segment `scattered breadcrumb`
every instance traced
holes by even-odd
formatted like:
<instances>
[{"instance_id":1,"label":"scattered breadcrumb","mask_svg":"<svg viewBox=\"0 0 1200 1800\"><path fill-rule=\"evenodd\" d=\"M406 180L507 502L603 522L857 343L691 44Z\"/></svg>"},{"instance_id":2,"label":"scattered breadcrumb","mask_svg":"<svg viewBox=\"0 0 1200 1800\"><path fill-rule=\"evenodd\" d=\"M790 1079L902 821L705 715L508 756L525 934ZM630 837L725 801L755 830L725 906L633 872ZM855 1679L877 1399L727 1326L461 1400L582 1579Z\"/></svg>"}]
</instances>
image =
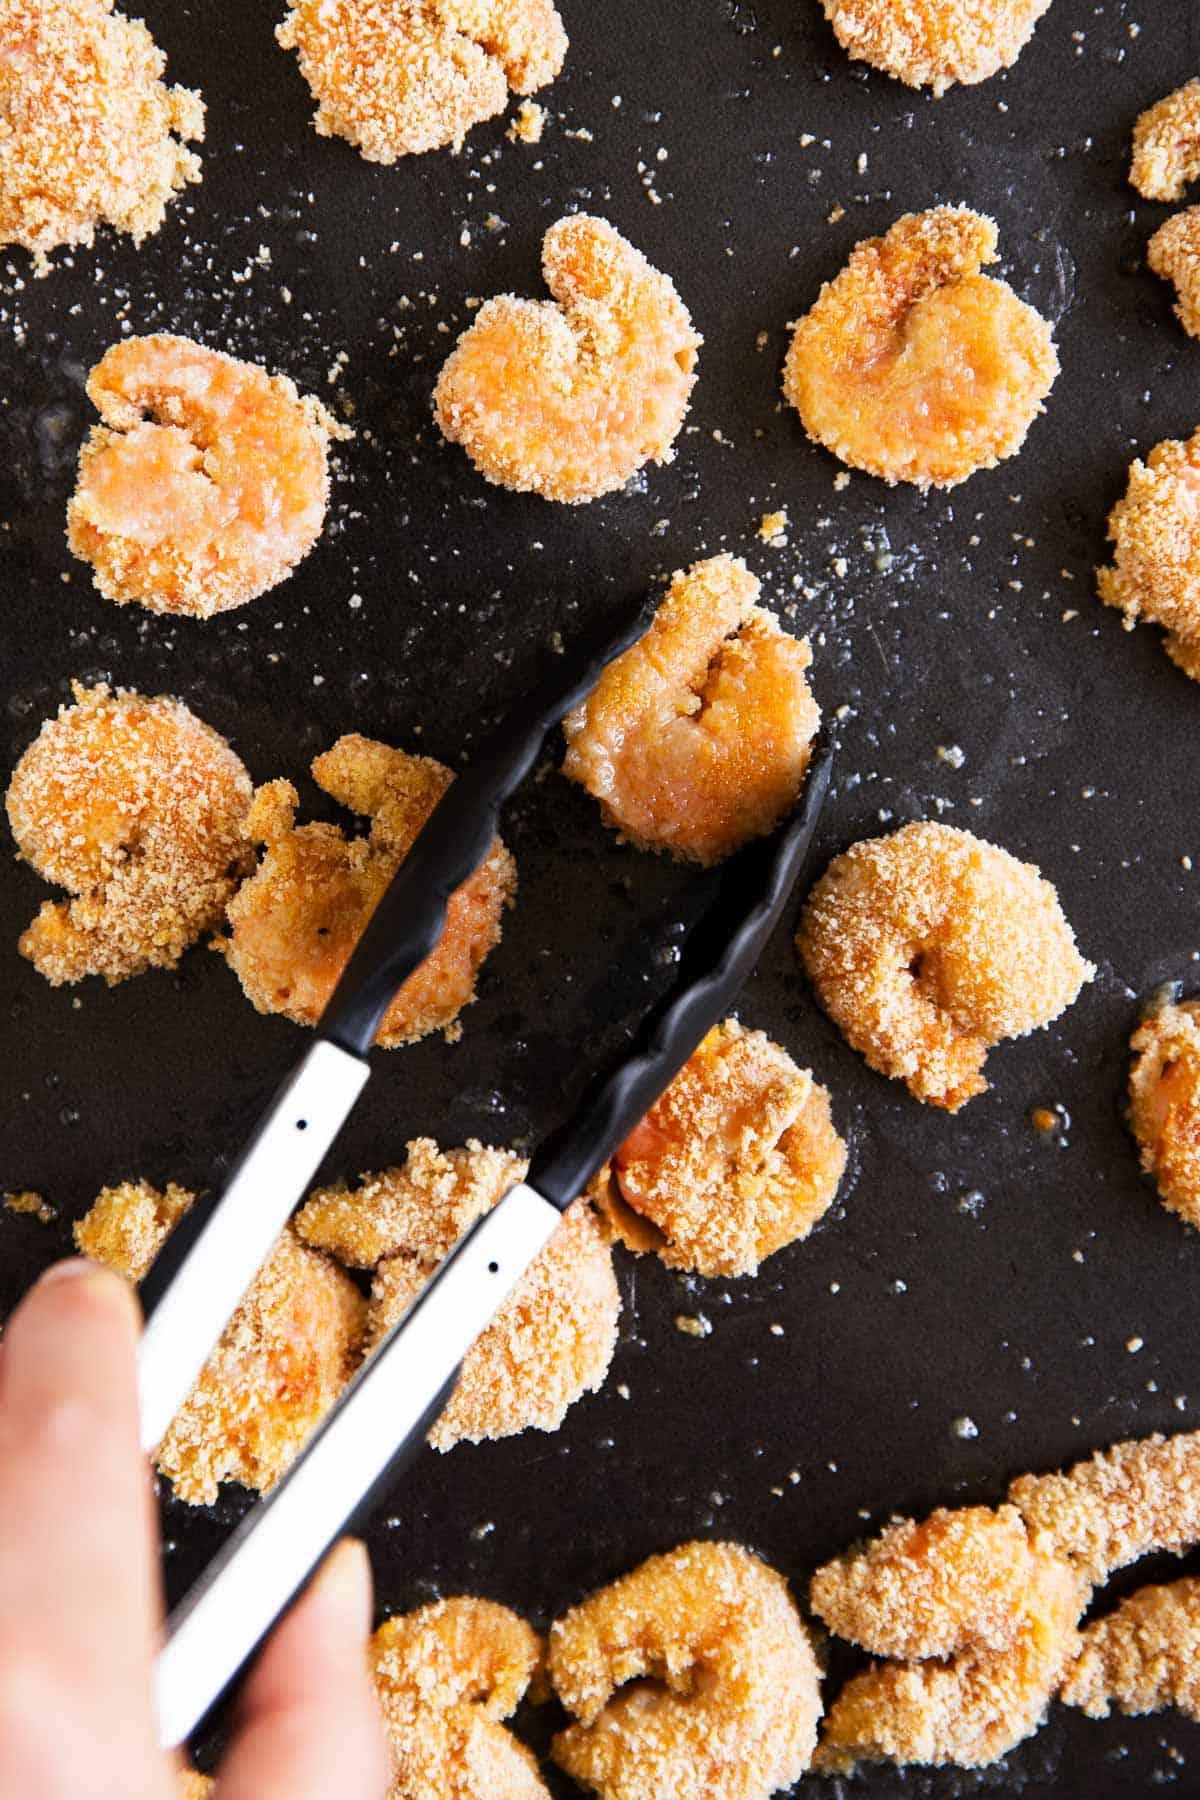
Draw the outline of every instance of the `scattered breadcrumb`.
<instances>
[{"instance_id":1,"label":"scattered breadcrumb","mask_svg":"<svg viewBox=\"0 0 1200 1800\"><path fill-rule=\"evenodd\" d=\"M57 1216L57 1209L44 1199L43 1195L31 1190L23 1190L3 1193L2 1201L6 1210L15 1214L34 1216L40 1223L47 1224L53 1222Z\"/></svg>"},{"instance_id":2,"label":"scattered breadcrumb","mask_svg":"<svg viewBox=\"0 0 1200 1800\"><path fill-rule=\"evenodd\" d=\"M542 142L547 116L545 109L536 102L525 100L517 110L512 123L506 135L512 141L533 145Z\"/></svg>"},{"instance_id":3,"label":"scattered breadcrumb","mask_svg":"<svg viewBox=\"0 0 1200 1800\"><path fill-rule=\"evenodd\" d=\"M762 514L758 532L759 538L770 547L785 547L787 543L787 534L789 519L786 509Z\"/></svg>"}]
</instances>

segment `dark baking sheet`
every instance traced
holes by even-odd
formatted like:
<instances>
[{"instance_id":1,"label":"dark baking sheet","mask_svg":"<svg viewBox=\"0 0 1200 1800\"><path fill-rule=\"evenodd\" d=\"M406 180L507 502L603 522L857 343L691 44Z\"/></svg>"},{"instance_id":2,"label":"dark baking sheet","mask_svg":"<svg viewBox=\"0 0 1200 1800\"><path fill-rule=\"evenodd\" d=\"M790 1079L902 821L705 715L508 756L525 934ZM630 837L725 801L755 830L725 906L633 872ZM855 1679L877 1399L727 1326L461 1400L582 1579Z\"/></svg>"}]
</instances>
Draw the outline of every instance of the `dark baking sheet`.
<instances>
[{"instance_id":1,"label":"dark baking sheet","mask_svg":"<svg viewBox=\"0 0 1200 1800\"><path fill-rule=\"evenodd\" d=\"M840 771L819 854L912 817L943 815L1042 865L1101 974L1059 1026L992 1055L993 1090L949 1120L868 1073L811 1005L785 932L765 959L742 1009L831 1085L853 1167L835 1211L811 1240L773 1257L756 1283L699 1283L622 1256L623 1337L607 1388L574 1408L563 1431L422 1458L370 1534L381 1608L469 1589L498 1596L545 1622L592 1585L697 1532L747 1541L795 1580L893 1509L998 1498L1012 1472L1054 1466L1118 1437L1200 1425L1200 1372L1194 1330L1200 1240L1164 1211L1139 1176L1121 1118L1125 1044L1141 997L1167 978L1195 982L1200 841L1194 784L1200 697L1145 630L1128 637L1093 597L1091 573L1130 455L1197 424L1200 360L1141 255L1164 209L1140 204L1125 180L1133 117L1195 69L1186 5L1057 0L1014 73L937 102L847 63L812 0L562 1L573 44L540 147L508 144L502 120L473 132L465 149L379 169L311 131L309 93L272 36L277 6L145 1L173 78L202 87L210 107L204 178L140 253L109 236L35 283L23 257L0 260L0 543L6 611L2 758L8 768L76 676L178 693L231 738L257 778L305 776L312 754L350 727L455 760L483 721L519 696L546 645L704 553L743 552L816 653L815 687L826 710L844 709ZM201 625L108 606L65 552L62 515L88 413L82 374L123 325L178 330L271 364L355 414L326 537L291 582L247 609ZM0 1214L5 1309L53 1256L102 1183L133 1175L213 1183L303 1039L290 1023L256 1016L218 958L196 949L176 974L53 993L15 953L15 938L46 892L31 872L7 862L0 877L0 976L7 1047L0 1082L0 1187L37 1187L61 1210L56 1226ZM786 327L860 237L937 200L966 201L997 216L1009 278L1057 319L1064 372L1022 456L948 494L923 497L854 475L845 491L777 398ZM455 1048L438 1041L387 1054L331 1165L349 1174L399 1157L409 1134L518 1142L565 1116L593 1059L615 1044L665 973L671 923L695 900L689 874L617 846L589 802L547 768L510 810L522 895ZM675 278L708 342L677 462L590 508L562 509L488 488L430 426L429 389L471 297L510 287L537 295L540 232L574 206L603 212ZM1200 1794L1200 1732L1175 1716L1094 1724L1056 1709L1048 1728L989 1775L866 1775L864 1793L1126 1795L1163 1784ZM246 1502L234 1489L211 1514L166 1503L172 1591L192 1578ZM789 547L765 549L754 534L761 513L789 510ZM1070 1126L1047 1142L1026 1121L1035 1104L1065 1106ZM680 1335L673 1317L702 1308L715 1324L705 1341Z\"/></svg>"}]
</instances>

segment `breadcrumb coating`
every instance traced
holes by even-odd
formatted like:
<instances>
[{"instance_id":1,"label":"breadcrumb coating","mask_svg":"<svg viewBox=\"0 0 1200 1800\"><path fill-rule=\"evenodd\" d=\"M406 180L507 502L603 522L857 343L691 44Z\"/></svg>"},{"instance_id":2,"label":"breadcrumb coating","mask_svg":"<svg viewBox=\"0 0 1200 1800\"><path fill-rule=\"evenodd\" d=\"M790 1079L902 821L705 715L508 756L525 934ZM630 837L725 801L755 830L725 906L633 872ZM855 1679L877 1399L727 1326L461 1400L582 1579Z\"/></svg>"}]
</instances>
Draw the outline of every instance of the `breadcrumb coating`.
<instances>
[{"instance_id":1,"label":"breadcrumb coating","mask_svg":"<svg viewBox=\"0 0 1200 1800\"><path fill-rule=\"evenodd\" d=\"M95 587L116 604L139 603L152 612L207 617L243 605L281 583L314 547L322 531L329 492L328 442L351 436L315 398L301 396L291 380L178 336L162 334L124 340L109 349L89 375L87 391L103 422L93 428L80 453L77 486L67 508L67 538L72 553L92 566Z\"/></svg>"},{"instance_id":2,"label":"breadcrumb coating","mask_svg":"<svg viewBox=\"0 0 1200 1800\"><path fill-rule=\"evenodd\" d=\"M831 863L806 902L796 943L821 1005L874 1070L904 1081L914 1097L952 1112L988 1087L981 1070L989 1049L1004 1039L1024 1035L1057 1019L1096 971L1080 955L1054 889L1034 867L970 833L935 822L915 822L885 837L857 843Z\"/></svg>"},{"instance_id":3,"label":"breadcrumb coating","mask_svg":"<svg viewBox=\"0 0 1200 1800\"><path fill-rule=\"evenodd\" d=\"M486 301L442 368L434 395L434 414L447 441L461 444L481 474L493 484L573 505L619 489L647 462L668 463L694 387L696 354L702 342L672 282L603 219L580 214L560 219L545 232L542 271L554 302L538 302L506 294Z\"/></svg>"},{"instance_id":4,"label":"breadcrumb coating","mask_svg":"<svg viewBox=\"0 0 1200 1800\"><path fill-rule=\"evenodd\" d=\"M229 1479L263 1492L278 1480L357 1367L363 1339L366 1305L350 1278L326 1258L298 1241L290 1227L280 1238L157 1449L155 1463L182 1500L198 1506L215 1502L221 1482ZM74 1230L78 1249L136 1282L195 1196L173 1185L163 1194L141 1181L105 1190Z\"/></svg>"},{"instance_id":5,"label":"breadcrumb coating","mask_svg":"<svg viewBox=\"0 0 1200 1800\"><path fill-rule=\"evenodd\" d=\"M1177 298L1174 310L1185 330L1194 337L1200 338L1200 206L1186 209L1174 215L1159 228L1148 243L1147 260L1152 272L1175 285Z\"/></svg>"},{"instance_id":6,"label":"breadcrumb coating","mask_svg":"<svg viewBox=\"0 0 1200 1800\"><path fill-rule=\"evenodd\" d=\"M822 0L825 15L852 60L864 61L912 87L929 87L939 98L953 83L976 84L1014 64L1051 0Z\"/></svg>"},{"instance_id":7,"label":"breadcrumb coating","mask_svg":"<svg viewBox=\"0 0 1200 1800\"><path fill-rule=\"evenodd\" d=\"M731 1018L712 1030L618 1153L598 1182L600 1203L630 1249L655 1249L665 1264L711 1276L755 1275L762 1260L809 1233L831 1204L845 1168L847 1148L833 1126L828 1092L761 1031L747 1032Z\"/></svg>"},{"instance_id":8,"label":"breadcrumb coating","mask_svg":"<svg viewBox=\"0 0 1200 1800\"><path fill-rule=\"evenodd\" d=\"M599 800L605 820L636 846L707 864L720 861L751 839L770 832L795 803L803 784L821 714L804 675L811 663L810 646L783 631L774 615L757 604L762 585L741 560L724 554L677 572L645 635L605 668L590 696L562 722L567 748L562 770Z\"/></svg>"},{"instance_id":9,"label":"breadcrumb coating","mask_svg":"<svg viewBox=\"0 0 1200 1800\"><path fill-rule=\"evenodd\" d=\"M558 1697L577 1720L554 1739L553 1756L572 1778L608 1800L761 1800L792 1785L810 1765L821 1709L818 1668L809 1635L781 1576L741 1547L730 1543L690 1543L650 1560L573 1608L549 1633L549 1668Z\"/></svg>"},{"instance_id":10,"label":"breadcrumb coating","mask_svg":"<svg viewBox=\"0 0 1200 1800\"><path fill-rule=\"evenodd\" d=\"M615 1348L620 1301L607 1234L585 1201L570 1208L561 1226L464 1359L454 1396L429 1434L430 1444L444 1452L458 1442L511 1436L529 1428L554 1431L576 1399L602 1386ZM357 1191L340 1186L315 1192L297 1218L300 1236L353 1266L376 1268L367 1326L368 1348L374 1348L406 1311L462 1234L526 1174L526 1161L471 1140L465 1148L442 1153L431 1139L410 1142L405 1165L364 1177Z\"/></svg>"},{"instance_id":11,"label":"breadcrumb coating","mask_svg":"<svg viewBox=\"0 0 1200 1800\"><path fill-rule=\"evenodd\" d=\"M162 83L166 62L145 25L113 9L113 0L5 0L0 10L0 246L19 245L32 253L39 274L48 270L48 254L61 247L93 244L96 226L106 223L133 236L136 244L159 230L174 194L201 177L199 157L184 144L204 137L204 107L198 92Z\"/></svg>"},{"instance_id":12,"label":"breadcrumb coating","mask_svg":"<svg viewBox=\"0 0 1200 1800\"><path fill-rule=\"evenodd\" d=\"M1092 1623L1083 1633L1082 1652L1069 1670L1059 1697L1094 1718L1107 1718L1114 1704L1124 1714L1143 1714L1174 1706L1190 1718L1200 1720L1200 1579L1192 1577L1169 1584L1145 1586L1123 1600L1114 1612Z\"/></svg>"},{"instance_id":13,"label":"breadcrumb coating","mask_svg":"<svg viewBox=\"0 0 1200 1800\"><path fill-rule=\"evenodd\" d=\"M1135 124L1130 182L1147 200L1178 201L1184 197L1186 186L1200 175L1200 79L1193 78L1140 115Z\"/></svg>"},{"instance_id":14,"label":"breadcrumb coating","mask_svg":"<svg viewBox=\"0 0 1200 1800\"><path fill-rule=\"evenodd\" d=\"M1163 1006L1142 1022L1131 1039L1132 1060L1129 1082L1131 1128L1140 1149L1143 1170L1154 1176L1163 1204L1193 1225L1200 1227L1200 1000Z\"/></svg>"},{"instance_id":15,"label":"breadcrumb coating","mask_svg":"<svg viewBox=\"0 0 1200 1800\"><path fill-rule=\"evenodd\" d=\"M452 771L433 759L408 754L357 734L347 734L310 765L317 785L345 808L371 819L370 836L347 839L339 827L327 823L294 824L299 795L290 783L277 780L256 790L247 829L266 850L256 873L244 883L228 907L231 935L222 947L247 996L261 1013L280 1013L302 1025L315 1026L354 947L394 875L453 778ZM459 1013L474 1000L476 978L483 961L500 940L502 913L515 900L517 868L499 837L482 864L452 895L443 932L434 951L401 986L386 1013L376 1040L386 1048L409 1043L440 1029L450 1042L460 1036Z\"/></svg>"},{"instance_id":16,"label":"breadcrumb coating","mask_svg":"<svg viewBox=\"0 0 1200 1800\"><path fill-rule=\"evenodd\" d=\"M1123 1441L1077 1464L1066 1473L1021 1476L1010 1485L1007 1499L1020 1510L1028 1525L1095 1584L1144 1555L1154 1551L1180 1554L1200 1542L1200 1432Z\"/></svg>"},{"instance_id":17,"label":"breadcrumb coating","mask_svg":"<svg viewBox=\"0 0 1200 1800\"><path fill-rule=\"evenodd\" d=\"M1097 570L1098 593L1103 602L1121 611L1129 631L1143 618L1166 628L1166 654L1193 679L1200 680L1200 429L1185 441L1167 439L1156 445L1144 462L1136 458L1130 466L1127 491L1108 517L1108 536L1116 546L1113 564Z\"/></svg>"},{"instance_id":18,"label":"breadcrumb coating","mask_svg":"<svg viewBox=\"0 0 1200 1800\"><path fill-rule=\"evenodd\" d=\"M534 1631L517 1615L496 1603L472 1598L450 1598L386 1621L371 1638L369 1656L393 1754L391 1800L549 1800L534 1758L500 1723L514 1712L542 1666L542 1644Z\"/></svg>"},{"instance_id":19,"label":"breadcrumb coating","mask_svg":"<svg viewBox=\"0 0 1200 1800\"><path fill-rule=\"evenodd\" d=\"M189 944L218 924L251 854L247 823L252 789L249 775L227 742L178 701L99 686L89 689L73 682L74 703L47 722L18 762L7 791L7 814L20 854L42 877L76 896L68 901L46 901L18 944L21 951L54 986L101 974L111 985L151 967L173 968Z\"/></svg>"},{"instance_id":20,"label":"breadcrumb coating","mask_svg":"<svg viewBox=\"0 0 1200 1800\"><path fill-rule=\"evenodd\" d=\"M798 410L808 436L846 463L893 483L950 488L980 469L990 468L1019 450L1060 369L1050 325L1004 283L979 273L983 265L997 261L995 222L965 207L943 206L899 218L883 237L860 241L842 272L824 286L812 309L795 323L782 381L785 398Z\"/></svg>"},{"instance_id":21,"label":"breadcrumb coating","mask_svg":"<svg viewBox=\"0 0 1200 1800\"><path fill-rule=\"evenodd\" d=\"M319 136L340 136L358 148L366 160L391 165L401 156L453 145L457 150L469 128L504 111L511 91L525 96L553 81L561 69L569 43L559 13L550 0L289 0L289 15L275 32L280 45L297 51L301 71L319 106L313 123Z\"/></svg>"},{"instance_id":22,"label":"breadcrumb coating","mask_svg":"<svg viewBox=\"0 0 1200 1800\"><path fill-rule=\"evenodd\" d=\"M194 1770L181 1771L178 1784L179 1800L209 1800L215 1792L215 1780Z\"/></svg>"}]
</instances>

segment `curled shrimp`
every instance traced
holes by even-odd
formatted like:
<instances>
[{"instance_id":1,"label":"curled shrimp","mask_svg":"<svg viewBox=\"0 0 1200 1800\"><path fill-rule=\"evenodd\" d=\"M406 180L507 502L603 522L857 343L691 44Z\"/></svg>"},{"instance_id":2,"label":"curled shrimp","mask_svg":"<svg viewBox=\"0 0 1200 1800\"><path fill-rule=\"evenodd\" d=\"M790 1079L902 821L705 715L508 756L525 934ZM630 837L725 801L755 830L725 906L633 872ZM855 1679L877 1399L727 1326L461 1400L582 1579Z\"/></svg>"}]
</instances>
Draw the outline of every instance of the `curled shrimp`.
<instances>
[{"instance_id":1,"label":"curled shrimp","mask_svg":"<svg viewBox=\"0 0 1200 1800\"><path fill-rule=\"evenodd\" d=\"M1200 681L1200 433L1198 429L1188 440L1162 440L1143 462L1137 458L1130 466L1127 491L1108 517L1108 535L1116 547L1112 564L1097 571L1098 593L1103 602L1122 612L1127 631L1144 619L1166 629L1164 647L1169 657L1191 678Z\"/></svg>"},{"instance_id":2,"label":"curled shrimp","mask_svg":"<svg viewBox=\"0 0 1200 1800\"><path fill-rule=\"evenodd\" d=\"M929 87L939 98L953 83L978 84L1016 61L1051 0L961 0L867 0L822 0L825 15L850 59L864 61L912 87Z\"/></svg>"},{"instance_id":3,"label":"curled shrimp","mask_svg":"<svg viewBox=\"0 0 1200 1800\"><path fill-rule=\"evenodd\" d=\"M1193 206L1173 215L1152 235L1147 248L1147 263L1154 273L1174 284L1177 298L1174 310L1185 330L1194 337L1200 338L1200 206Z\"/></svg>"},{"instance_id":4,"label":"curled shrimp","mask_svg":"<svg viewBox=\"0 0 1200 1800\"><path fill-rule=\"evenodd\" d=\"M590 697L564 719L565 773L599 799L605 819L633 844L708 864L716 863L753 838L769 832L793 805L802 787L821 714L804 677L812 659L808 642L787 635L770 612L756 605L761 585L740 559L720 555L677 573L645 636L606 667Z\"/></svg>"},{"instance_id":5,"label":"curled shrimp","mask_svg":"<svg viewBox=\"0 0 1200 1800\"><path fill-rule=\"evenodd\" d=\"M174 194L200 177L200 161L184 142L204 138L204 106L197 92L163 84L165 60L145 25L115 10L110 0L5 0L0 20L0 246L16 244L32 252L38 272L46 272L48 253L63 246L92 245L97 225L107 223L140 241L159 230Z\"/></svg>"},{"instance_id":6,"label":"curled shrimp","mask_svg":"<svg viewBox=\"0 0 1200 1800\"><path fill-rule=\"evenodd\" d=\"M666 462L687 410L700 340L670 278L658 271L605 220L581 214L561 219L549 228L543 241L543 273L555 304L504 295L486 301L442 368L434 396L434 411L446 440L461 444L484 477L497 485L567 503L585 502L619 488L648 461Z\"/></svg>"},{"instance_id":7,"label":"curled shrimp","mask_svg":"<svg viewBox=\"0 0 1200 1800\"><path fill-rule=\"evenodd\" d=\"M96 588L119 605L136 601L151 611L206 618L244 604L281 583L314 546L323 527L329 491L328 444L349 435L314 398L301 397L291 380L180 337L160 335L125 340L108 350L88 377L88 394L102 417L81 450L77 486L68 507L68 544L73 553L92 567Z\"/></svg>"},{"instance_id":8,"label":"curled shrimp","mask_svg":"<svg viewBox=\"0 0 1200 1800\"><path fill-rule=\"evenodd\" d=\"M359 149L366 160L391 165L401 156L459 144L470 127L503 111L511 89L526 96L556 78L568 47L565 29L551 0L404 0L289 0L289 15L275 32L281 46L297 50L301 71L319 105L313 125L320 136L341 136Z\"/></svg>"},{"instance_id":9,"label":"curled shrimp","mask_svg":"<svg viewBox=\"0 0 1200 1800\"><path fill-rule=\"evenodd\" d=\"M17 764L7 794L8 816L20 853L41 876L75 895L71 901L47 901L20 940L21 951L54 986L101 974L111 984L154 967L174 968L186 947L220 922L251 848L246 826L252 790L249 775L227 742L177 700L74 684L75 703L47 722Z\"/></svg>"},{"instance_id":10,"label":"curled shrimp","mask_svg":"<svg viewBox=\"0 0 1200 1800\"><path fill-rule=\"evenodd\" d=\"M904 1081L914 1097L952 1112L988 1086L981 1072L989 1047L1048 1024L1072 1003L1095 970L1080 955L1054 889L1033 867L962 830L931 822L915 822L886 837L858 843L833 860L806 902L796 943L821 1005L874 1070Z\"/></svg>"},{"instance_id":11,"label":"curled shrimp","mask_svg":"<svg viewBox=\"0 0 1200 1800\"><path fill-rule=\"evenodd\" d=\"M1142 1167L1155 1178L1163 1203L1194 1225L1200 1226L1200 1000L1162 1006L1143 1022L1131 1038L1132 1061L1129 1082L1131 1128L1141 1151Z\"/></svg>"},{"instance_id":12,"label":"curled shrimp","mask_svg":"<svg viewBox=\"0 0 1200 1800\"><path fill-rule=\"evenodd\" d=\"M845 1168L846 1147L833 1126L828 1092L762 1032L747 1032L731 1018L710 1031L686 1065L619 1150L599 1187L601 1203L631 1249L655 1249L665 1264L713 1276L756 1274L760 1261L809 1232L830 1206Z\"/></svg>"},{"instance_id":13,"label":"curled shrimp","mask_svg":"<svg viewBox=\"0 0 1200 1800\"><path fill-rule=\"evenodd\" d=\"M259 1012L281 1013L301 1024L315 1026L353 949L393 875L454 775L434 759L410 755L357 734L348 734L312 763L315 782L339 803L371 820L370 837L347 840L337 826L320 823L295 826L296 790L286 781L271 782L256 792L248 824L250 835L266 847L259 869L240 889L227 910L231 929L223 952ZM376 1042L391 1048L441 1029L451 1042L459 1035L458 1014L473 1000L478 969L501 936L500 917L515 895L516 865L498 838L484 862L451 897L439 945L399 989L382 1022Z\"/></svg>"},{"instance_id":14,"label":"curled shrimp","mask_svg":"<svg viewBox=\"0 0 1200 1800\"><path fill-rule=\"evenodd\" d=\"M1068 1671L1059 1696L1065 1704L1076 1707L1095 1719L1108 1717L1114 1704L1125 1714L1143 1714L1174 1706L1191 1719L1200 1720L1200 1579L1191 1576L1172 1583L1145 1586L1123 1599L1114 1611L1090 1624L1083 1633L1081 1653Z\"/></svg>"},{"instance_id":15,"label":"curled shrimp","mask_svg":"<svg viewBox=\"0 0 1200 1800\"><path fill-rule=\"evenodd\" d=\"M1145 199L1160 201L1178 201L1184 197L1186 186L1200 175L1200 78L1194 78L1142 113L1135 123L1130 182Z\"/></svg>"},{"instance_id":16,"label":"curled shrimp","mask_svg":"<svg viewBox=\"0 0 1200 1800\"><path fill-rule=\"evenodd\" d=\"M526 1429L556 1430L572 1403L603 1384L615 1349L620 1300L608 1237L590 1207L582 1200L566 1212L561 1226L464 1359L453 1397L429 1434L429 1442L444 1452L463 1439L475 1442L516 1434ZM375 1269L367 1325L367 1347L373 1348L410 1306L462 1234L527 1172L525 1160L471 1140L465 1148L442 1153L432 1139L410 1142L405 1164L363 1177L357 1190L340 1185L314 1192L296 1219L300 1237L350 1265Z\"/></svg>"},{"instance_id":17,"label":"curled shrimp","mask_svg":"<svg viewBox=\"0 0 1200 1800\"><path fill-rule=\"evenodd\" d=\"M183 1501L200 1506L215 1502L221 1481L230 1480L264 1491L281 1476L354 1371L361 1353L366 1305L350 1278L323 1255L301 1243L289 1227L278 1240L154 1454L157 1466ZM136 1282L196 1196L173 1185L162 1193L143 1181L104 1190L74 1231L78 1249Z\"/></svg>"},{"instance_id":18,"label":"curled shrimp","mask_svg":"<svg viewBox=\"0 0 1200 1800\"><path fill-rule=\"evenodd\" d=\"M942 207L900 218L883 237L860 241L842 272L824 287L813 308L796 323L784 369L784 396L798 411L808 435L847 464L893 482L949 488L1018 451L1060 368L1049 324L1006 284L979 273L983 264L997 261L995 222L964 207Z\"/></svg>"},{"instance_id":19,"label":"curled shrimp","mask_svg":"<svg viewBox=\"0 0 1200 1800\"><path fill-rule=\"evenodd\" d=\"M457 1596L384 1621L370 1641L369 1656L392 1751L392 1800L549 1800L534 1757L501 1723L514 1712L542 1669L542 1644L534 1631L508 1608L480 1599Z\"/></svg>"},{"instance_id":20,"label":"curled shrimp","mask_svg":"<svg viewBox=\"0 0 1200 1800\"><path fill-rule=\"evenodd\" d=\"M552 1627L549 1644L549 1674L559 1697L576 1721L554 1739L553 1756L572 1778L607 1800L761 1800L792 1785L809 1766L821 1709L817 1664L806 1628L780 1575L744 1549L732 1543L690 1543L657 1557L582 1602Z\"/></svg>"}]
</instances>

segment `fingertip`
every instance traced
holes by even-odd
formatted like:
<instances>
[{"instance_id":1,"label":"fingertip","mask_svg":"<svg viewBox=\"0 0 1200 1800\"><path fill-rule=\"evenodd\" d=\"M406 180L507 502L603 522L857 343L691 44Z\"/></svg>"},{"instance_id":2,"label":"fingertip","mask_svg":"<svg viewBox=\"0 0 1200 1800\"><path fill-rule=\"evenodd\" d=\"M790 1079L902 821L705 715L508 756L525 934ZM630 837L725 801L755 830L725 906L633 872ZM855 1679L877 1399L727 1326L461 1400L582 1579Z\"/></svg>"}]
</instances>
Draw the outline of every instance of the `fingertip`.
<instances>
[{"instance_id":1,"label":"fingertip","mask_svg":"<svg viewBox=\"0 0 1200 1800\"><path fill-rule=\"evenodd\" d=\"M364 1640L370 1633L373 1611L373 1579L369 1555L365 1544L359 1539L347 1537L341 1540L328 1555L316 1574L306 1597L306 1611L310 1607L332 1626L342 1626Z\"/></svg>"}]
</instances>

